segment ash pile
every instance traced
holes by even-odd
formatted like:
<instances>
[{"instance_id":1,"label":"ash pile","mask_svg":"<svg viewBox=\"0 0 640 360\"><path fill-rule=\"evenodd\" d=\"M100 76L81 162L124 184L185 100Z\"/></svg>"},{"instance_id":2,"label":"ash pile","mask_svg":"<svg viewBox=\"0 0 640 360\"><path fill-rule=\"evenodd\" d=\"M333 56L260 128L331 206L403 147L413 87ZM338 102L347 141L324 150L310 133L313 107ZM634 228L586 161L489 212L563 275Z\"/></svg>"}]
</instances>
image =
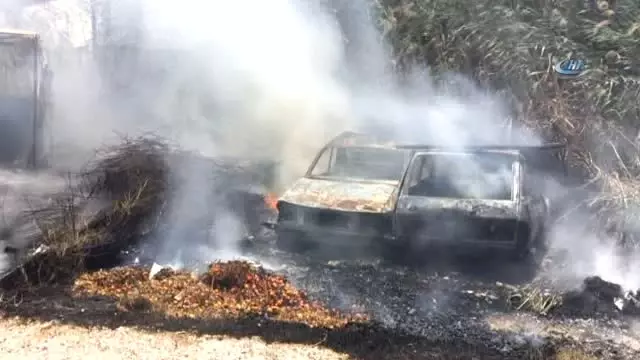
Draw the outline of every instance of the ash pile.
<instances>
[{"instance_id":1,"label":"ash pile","mask_svg":"<svg viewBox=\"0 0 640 360\"><path fill-rule=\"evenodd\" d=\"M65 190L51 195L47 203L23 209L0 233L4 247L4 270L0 275L4 286L15 286L17 282L41 283L62 281L81 271L116 266L130 258L132 249L138 251L147 243L171 233L174 241L182 241L182 245L205 241L210 237L214 219L222 213L237 220L241 226L238 236L246 236L260 229L260 218L270 211L264 200L267 189L273 184L275 169L274 162L235 159L207 158L175 148L162 139L146 136L122 139L119 145L101 149L93 161L80 172L69 176ZM150 258L158 254L147 253Z\"/></svg>"},{"instance_id":2,"label":"ash pile","mask_svg":"<svg viewBox=\"0 0 640 360\"><path fill-rule=\"evenodd\" d=\"M585 278L581 289L564 294L562 304L555 312L560 315L579 317L593 317L594 315L609 316L617 316L621 315L640 316L640 290L632 291L624 291L620 285L606 281L597 276Z\"/></svg>"}]
</instances>

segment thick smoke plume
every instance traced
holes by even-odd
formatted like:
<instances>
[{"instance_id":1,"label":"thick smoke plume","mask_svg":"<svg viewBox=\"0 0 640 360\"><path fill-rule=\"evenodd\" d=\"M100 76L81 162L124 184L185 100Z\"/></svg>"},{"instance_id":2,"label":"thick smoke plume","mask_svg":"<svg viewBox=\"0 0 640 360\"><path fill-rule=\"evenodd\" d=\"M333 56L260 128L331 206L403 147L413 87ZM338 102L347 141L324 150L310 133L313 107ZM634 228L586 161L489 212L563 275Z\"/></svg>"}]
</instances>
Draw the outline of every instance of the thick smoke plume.
<instances>
[{"instance_id":1,"label":"thick smoke plume","mask_svg":"<svg viewBox=\"0 0 640 360\"><path fill-rule=\"evenodd\" d=\"M416 72L409 84L403 79L394 76L389 54L381 42L366 2L341 3L342 19L337 19L326 4L310 1L215 1L206 3L191 0L184 2L154 1L130 2L128 15L138 10L142 15L138 27L129 24L126 28L135 33L141 46L149 51L167 51L182 54L166 70L160 89L155 89L144 83L134 84L135 93L151 115L151 129L163 131L182 145L212 156L226 155L274 160L279 162L279 183L282 188L302 174L317 151L327 140L345 130L362 130L395 135L407 142L432 142L436 139L449 145L463 146L473 142L497 142L505 133L500 124L509 120L509 110L498 97L476 88L470 81L451 75L438 84L425 72ZM190 168L188 172L190 180L184 183L183 200L195 197L207 187L205 169ZM176 230L190 226L183 222L195 208L177 199ZM175 245L187 233L169 234L167 241ZM124 17L127 7L125 2L119 2L118 13ZM158 59L146 58L150 66L158 66ZM216 239L225 238L218 227Z\"/></svg>"},{"instance_id":2,"label":"thick smoke plume","mask_svg":"<svg viewBox=\"0 0 640 360\"><path fill-rule=\"evenodd\" d=\"M121 0L97 2L96 8L109 11L93 14L97 25L105 23L100 39L114 48L104 48L115 52L130 44L133 37L142 53L126 67L110 72L98 68L96 57L87 58L69 50L88 47L96 43L96 34L92 34L91 14L83 1L58 0L23 8L13 26L34 29L42 33L54 73L55 137L61 143L89 144L92 149L113 132L158 131L175 139L182 145L210 155L259 156L282 161L282 181L287 184L304 170L320 145L341 131L351 129L393 133L409 142L427 142L437 140L454 146L475 142L495 142L509 135L501 125L509 120L509 110L498 96L477 88L471 81L452 75L437 83L424 70L403 78L394 77L389 54L372 22L372 15L367 2L335 2L341 12L340 19L324 4L312 1L216 1L204 3L191 0L186 2ZM110 86L122 77L130 74L126 100L120 97ZM152 67L160 72L155 82L139 74Z\"/></svg>"},{"instance_id":3,"label":"thick smoke plume","mask_svg":"<svg viewBox=\"0 0 640 360\"><path fill-rule=\"evenodd\" d=\"M389 50L373 20L376 16L369 1L256 0L214 1L125 0L93 1L93 8L79 0L56 0L25 7L21 2L3 3L1 20L11 26L39 31L43 36L47 58L53 74L53 111L52 126L55 160L58 164L76 164L92 154L91 150L115 137L114 133L154 132L170 138L183 147L210 156L225 155L274 160L280 162L279 183L280 190L303 173L318 149L329 139L344 130L359 130L394 136L406 143L437 143L460 147L477 143L541 143L537 136L511 126L513 120L511 104L500 94L479 88L473 81L455 74L432 76L428 68L418 67L401 75L396 74ZM176 253L189 227L190 212L212 211L221 214L212 236L212 243L234 244L242 233L225 211L213 211L216 205L198 203L199 194L210 186L203 168L183 164L174 171L187 174L178 199L173 202L173 229L165 238L166 257ZM602 255L594 255L591 264L576 264L571 271L578 273L600 272ZM575 243L575 232L556 231L552 239L560 244ZM478 165L472 161L465 168Z\"/></svg>"}]
</instances>

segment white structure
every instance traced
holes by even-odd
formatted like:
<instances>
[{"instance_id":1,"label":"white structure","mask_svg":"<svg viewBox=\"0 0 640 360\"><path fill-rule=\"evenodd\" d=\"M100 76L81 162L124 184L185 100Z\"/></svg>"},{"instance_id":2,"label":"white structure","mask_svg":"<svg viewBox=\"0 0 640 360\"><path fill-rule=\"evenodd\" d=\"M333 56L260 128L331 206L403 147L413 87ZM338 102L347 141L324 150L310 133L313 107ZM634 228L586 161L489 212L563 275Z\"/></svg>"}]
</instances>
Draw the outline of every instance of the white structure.
<instances>
[{"instance_id":1,"label":"white structure","mask_svg":"<svg viewBox=\"0 0 640 360\"><path fill-rule=\"evenodd\" d=\"M0 5L0 27L8 27L34 31L40 34L43 46L47 49L60 48L77 48L89 45L92 37L92 24L90 11L83 0L51 0L28 5L18 5L24 1L17 2L16 0Z\"/></svg>"}]
</instances>

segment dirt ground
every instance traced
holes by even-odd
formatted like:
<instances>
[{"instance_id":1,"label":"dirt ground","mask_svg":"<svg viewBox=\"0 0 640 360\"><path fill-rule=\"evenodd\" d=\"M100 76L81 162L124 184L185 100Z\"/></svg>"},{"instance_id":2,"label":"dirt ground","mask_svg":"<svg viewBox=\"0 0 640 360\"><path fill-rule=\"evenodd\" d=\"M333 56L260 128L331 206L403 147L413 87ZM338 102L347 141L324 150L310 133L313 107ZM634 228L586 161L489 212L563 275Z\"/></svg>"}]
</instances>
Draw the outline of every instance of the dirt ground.
<instances>
[{"instance_id":1,"label":"dirt ground","mask_svg":"<svg viewBox=\"0 0 640 360\"><path fill-rule=\"evenodd\" d=\"M392 278L385 268L367 266L317 274L307 272L306 277L340 279L339 273L349 278L348 287L382 293L360 293L359 298L373 301L355 309L375 309L375 299L384 298L387 306L398 305L398 309L386 307L404 327L364 310L363 317L327 317L325 312L310 311L304 296L293 290L313 288L313 284L281 288L286 276L257 270L245 271L244 262L232 261L212 265L204 277L195 277L189 273L162 271L150 279L146 268L127 267L91 272L51 285L18 282L20 275L8 279L0 293L0 327L4 332L0 342L3 359L22 358L74 359L99 354L106 358L143 359L205 358L210 359L355 359L388 360L511 359L539 360L546 359L579 360L611 359L620 360L638 359L638 347L630 331L603 332L602 327L621 329L624 323L612 317L603 325L604 318L590 325L576 319L544 318L531 313L496 309L486 304L489 295L476 291L468 295L469 282L447 292L445 312L429 312L428 306L416 311L416 304L430 302L427 297L409 302L412 292L422 286L438 286L434 281L423 284L417 274L401 273ZM332 307L330 298L323 300L319 293L316 300L345 316L349 309ZM270 310L270 298L280 304L278 309ZM438 278L454 285L448 276ZM409 288L389 287L403 283ZM376 279L378 283L367 283L368 278ZM436 292L433 299L445 298Z\"/></svg>"},{"instance_id":2,"label":"dirt ground","mask_svg":"<svg viewBox=\"0 0 640 360\"><path fill-rule=\"evenodd\" d=\"M226 359L230 360L273 359L293 360L297 359L324 360L338 360L349 359L348 355L317 346L309 345L275 343L269 344L258 338L236 339L222 336L196 335L185 332L175 332L161 331L151 332L122 326L115 329L100 327L86 327L62 324L58 321L28 321L18 318L5 318L0 321L0 349L3 359L27 359L46 358L51 360L96 358L107 359Z\"/></svg>"},{"instance_id":3,"label":"dirt ground","mask_svg":"<svg viewBox=\"0 0 640 360\"><path fill-rule=\"evenodd\" d=\"M324 347L321 340L316 344L307 344L268 342L258 336L238 339L230 336L199 334L187 331L174 332L158 330L152 331L144 330L134 327L121 326L114 329L98 326L90 327L66 324L56 320L44 322L15 317L6 317L0 320L1 331L0 350L3 354L3 359L43 358L52 359L85 359L89 356L98 356L105 359L221 359L227 360L276 359L342 360L347 359L394 358L392 354L371 352L362 356L355 356ZM437 359L447 355L434 349L438 354L430 352L423 354L428 358ZM474 358L454 356L450 358Z\"/></svg>"},{"instance_id":4,"label":"dirt ground","mask_svg":"<svg viewBox=\"0 0 640 360\"><path fill-rule=\"evenodd\" d=\"M116 300L101 297L83 298L73 297L67 289L59 287L38 290L13 298L4 298L0 306L0 328L3 334L0 338L0 350L4 359L44 358L51 359L78 359L98 355L104 358L171 359L183 358L192 359L334 359L505 359L504 354L479 344L470 344L455 338L436 342L413 336L392 333L379 327L355 325L337 329L313 328L301 323L293 323L261 318L252 319L206 320L183 318L168 318L164 315L143 311L119 309ZM541 352L535 356L518 356L527 359L540 358Z\"/></svg>"},{"instance_id":5,"label":"dirt ground","mask_svg":"<svg viewBox=\"0 0 640 360\"><path fill-rule=\"evenodd\" d=\"M539 360L546 359L581 360L610 359L620 360L637 359L626 344L607 342L595 336L574 336L567 330L546 332L541 320L532 315L505 312L497 318L487 313L471 311L481 300L464 297L460 315L455 311L457 303L452 292L448 300L452 311L443 319L427 315L417 326L425 331L413 331L368 317L326 317L324 312L314 312L292 300L305 298L291 290L280 293L274 289L285 277L253 270L245 273L235 262L228 262L221 266L212 266L207 274L218 275L206 284L186 273L160 272L150 281L146 270L139 268L120 268L83 274L74 279L54 285L26 285L0 290L0 328L4 332L0 340L0 350L4 359L21 358L76 359L98 354L106 358L143 359L336 359L390 360L509 359ZM268 304L250 302L246 299L270 299L276 295L276 300L291 299L275 311L268 311ZM222 285L225 280L244 279L244 284ZM408 315L399 317L399 321L410 322L411 310ZM531 321L530 329L520 327L527 318ZM221 311L235 308L242 304L239 308L252 311ZM402 305L402 298L385 296ZM206 307L208 312L194 310ZM215 292L205 292L210 286ZM335 314L346 314L343 309ZM583 327L571 326L582 331Z\"/></svg>"}]
</instances>

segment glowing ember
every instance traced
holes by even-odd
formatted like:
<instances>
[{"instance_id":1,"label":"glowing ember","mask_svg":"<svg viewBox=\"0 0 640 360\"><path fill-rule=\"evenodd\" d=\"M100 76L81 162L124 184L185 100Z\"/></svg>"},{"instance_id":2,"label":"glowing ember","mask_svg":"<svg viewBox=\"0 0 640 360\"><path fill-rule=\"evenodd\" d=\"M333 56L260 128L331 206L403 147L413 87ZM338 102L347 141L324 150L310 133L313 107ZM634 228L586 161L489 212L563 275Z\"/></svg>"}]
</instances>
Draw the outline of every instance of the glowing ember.
<instances>
[{"instance_id":1,"label":"glowing ember","mask_svg":"<svg viewBox=\"0 0 640 360\"><path fill-rule=\"evenodd\" d=\"M271 193L269 193L264 196L265 205L270 209L277 210L277 206L278 198L275 194Z\"/></svg>"}]
</instances>

